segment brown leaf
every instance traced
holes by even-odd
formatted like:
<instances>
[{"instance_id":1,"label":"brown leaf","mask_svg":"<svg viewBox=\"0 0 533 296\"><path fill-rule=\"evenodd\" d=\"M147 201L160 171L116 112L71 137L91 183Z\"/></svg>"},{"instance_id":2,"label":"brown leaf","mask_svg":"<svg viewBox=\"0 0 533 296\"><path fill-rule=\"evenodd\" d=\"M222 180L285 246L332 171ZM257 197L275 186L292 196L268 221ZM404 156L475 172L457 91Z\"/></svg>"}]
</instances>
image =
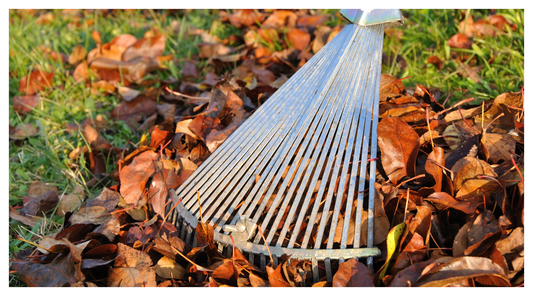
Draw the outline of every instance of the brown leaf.
<instances>
[{"instance_id":1,"label":"brown leaf","mask_svg":"<svg viewBox=\"0 0 533 296\"><path fill-rule=\"evenodd\" d=\"M84 61L79 64L76 67L73 73L73 77L76 82L81 81L83 81L89 78L90 77L88 64L87 61Z\"/></svg>"},{"instance_id":2,"label":"brown leaf","mask_svg":"<svg viewBox=\"0 0 533 296\"><path fill-rule=\"evenodd\" d=\"M103 149L110 148L111 146L107 140L99 134L97 130L92 127L92 126L88 124L84 126L83 133L86 141L90 144L93 149Z\"/></svg>"},{"instance_id":3,"label":"brown leaf","mask_svg":"<svg viewBox=\"0 0 533 296\"><path fill-rule=\"evenodd\" d=\"M265 69L254 68L250 70L254 73L257 77L260 83L264 83L262 84L268 85L274 82L276 79L275 75L269 70Z\"/></svg>"},{"instance_id":4,"label":"brown leaf","mask_svg":"<svg viewBox=\"0 0 533 296\"><path fill-rule=\"evenodd\" d=\"M435 184L433 188L435 192L440 192L442 188L443 171L442 167L445 167L444 151L441 147L434 147L432 152L428 156L425 166L426 172L430 174L433 178L435 180Z\"/></svg>"},{"instance_id":5,"label":"brown leaf","mask_svg":"<svg viewBox=\"0 0 533 296\"><path fill-rule=\"evenodd\" d=\"M496 36L497 32L491 22L487 20L479 19L481 20L476 21L473 25L477 32L480 36L487 36L492 37Z\"/></svg>"},{"instance_id":6,"label":"brown leaf","mask_svg":"<svg viewBox=\"0 0 533 296\"><path fill-rule=\"evenodd\" d=\"M415 232L409 242L401 252L398 256L394 265L394 268L400 270L410 266L415 263L421 262L426 256L426 248L424 240L420 234Z\"/></svg>"},{"instance_id":7,"label":"brown leaf","mask_svg":"<svg viewBox=\"0 0 533 296\"><path fill-rule=\"evenodd\" d=\"M117 192L104 187L99 196L89 201L86 206L88 207L91 206L101 206L103 207L109 212L113 211L117 206L120 200L120 194Z\"/></svg>"},{"instance_id":8,"label":"brown leaf","mask_svg":"<svg viewBox=\"0 0 533 296\"><path fill-rule=\"evenodd\" d=\"M110 268L108 276L107 283L108 287L156 287L156 279L155 281L156 273L151 269L144 269L140 270L136 268L130 267L120 267L116 268Z\"/></svg>"},{"instance_id":9,"label":"brown leaf","mask_svg":"<svg viewBox=\"0 0 533 296\"><path fill-rule=\"evenodd\" d=\"M468 232L468 245L471 246L483 240L486 236L488 234L494 233L500 230L499 224L493 213L489 210L485 210L484 212L477 216L471 227Z\"/></svg>"},{"instance_id":10,"label":"brown leaf","mask_svg":"<svg viewBox=\"0 0 533 296\"><path fill-rule=\"evenodd\" d=\"M37 198L49 191L54 191L57 195L59 192L57 186L46 183L39 181L34 181L29 185L27 195L34 198Z\"/></svg>"},{"instance_id":11,"label":"brown leaf","mask_svg":"<svg viewBox=\"0 0 533 296\"><path fill-rule=\"evenodd\" d=\"M157 263L153 268L156 274L162 278L173 279L184 279L185 273L186 275L186 270L174 260L167 257L163 256Z\"/></svg>"},{"instance_id":12,"label":"brown leaf","mask_svg":"<svg viewBox=\"0 0 533 296\"><path fill-rule=\"evenodd\" d=\"M481 65L473 68L471 67L467 64L465 64L460 61L458 61L457 71L461 76L472 79L475 83L479 83L482 79L480 75L478 73L484 66L485 65Z\"/></svg>"},{"instance_id":13,"label":"brown leaf","mask_svg":"<svg viewBox=\"0 0 533 296\"><path fill-rule=\"evenodd\" d=\"M257 11L258 10L250 9L236 9L234 13L230 15L229 16L229 20L231 24L239 28L244 25L244 26L249 27L256 24L261 22L264 18L264 15Z\"/></svg>"},{"instance_id":14,"label":"brown leaf","mask_svg":"<svg viewBox=\"0 0 533 296\"><path fill-rule=\"evenodd\" d=\"M24 281L29 287L61 287L70 286L78 281L75 276L76 272L73 259L69 251L58 255L52 262L44 264L30 261L12 261L12 269L17 272L23 282Z\"/></svg>"},{"instance_id":15,"label":"brown leaf","mask_svg":"<svg viewBox=\"0 0 533 296\"><path fill-rule=\"evenodd\" d=\"M333 278L333 287L373 287L372 278L366 266L362 263L352 258L347 261L340 264L338 270L335 274Z\"/></svg>"},{"instance_id":16,"label":"brown leaf","mask_svg":"<svg viewBox=\"0 0 533 296\"><path fill-rule=\"evenodd\" d=\"M296 25L297 16L294 12L286 10L275 10L262 24L262 28L272 28L279 29L283 27L291 28Z\"/></svg>"},{"instance_id":17,"label":"brown leaf","mask_svg":"<svg viewBox=\"0 0 533 296\"><path fill-rule=\"evenodd\" d=\"M508 20L503 16L498 14L494 14L496 15L491 15L487 17L487 20L495 27L501 30L503 30L509 25L513 30L516 29L517 26Z\"/></svg>"},{"instance_id":18,"label":"brown leaf","mask_svg":"<svg viewBox=\"0 0 533 296\"><path fill-rule=\"evenodd\" d=\"M44 216L44 214L54 209L59 201L57 193L53 191L48 191L35 198L29 197L25 197L23 201L24 206L22 212L24 215L33 216Z\"/></svg>"},{"instance_id":19,"label":"brown leaf","mask_svg":"<svg viewBox=\"0 0 533 296\"><path fill-rule=\"evenodd\" d=\"M316 54L319 50L323 48L327 42L329 36L331 32L331 28L327 26L321 26L314 32L315 36L312 46L312 52Z\"/></svg>"},{"instance_id":20,"label":"brown leaf","mask_svg":"<svg viewBox=\"0 0 533 296\"><path fill-rule=\"evenodd\" d=\"M510 286L504 271L498 264L493 263L491 259L480 257L459 257L432 269L428 272L421 276L413 286L418 287L440 287L455 283L466 279L470 279L485 276L492 277L501 286Z\"/></svg>"},{"instance_id":21,"label":"brown leaf","mask_svg":"<svg viewBox=\"0 0 533 296\"><path fill-rule=\"evenodd\" d=\"M237 280L239 276L239 272L238 271L233 264L231 259L224 259L222 264L220 265L215 269L211 275L217 282L227 284L231 286L237 286Z\"/></svg>"},{"instance_id":22,"label":"brown leaf","mask_svg":"<svg viewBox=\"0 0 533 296\"><path fill-rule=\"evenodd\" d=\"M169 189L175 189L179 187L179 178L174 170L172 170L163 168L153 176L151 186L150 186L147 194L149 202L152 206L153 211L160 214L163 218L165 215L163 209L166 203Z\"/></svg>"},{"instance_id":23,"label":"brown leaf","mask_svg":"<svg viewBox=\"0 0 533 296\"><path fill-rule=\"evenodd\" d=\"M480 203L483 203L479 199L457 200L445 192L435 192L430 195L423 200L428 201L448 207L464 212L466 214L473 214Z\"/></svg>"},{"instance_id":24,"label":"brown leaf","mask_svg":"<svg viewBox=\"0 0 533 296\"><path fill-rule=\"evenodd\" d=\"M67 212L71 212L75 210L80 207L85 199L85 192L82 186L77 185L70 194L62 196L59 202L56 213L61 216L64 216Z\"/></svg>"},{"instance_id":25,"label":"brown leaf","mask_svg":"<svg viewBox=\"0 0 533 296\"><path fill-rule=\"evenodd\" d=\"M12 98L13 102L13 107L14 111L15 111L22 114L26 114L32 111L38 104L40 100L40 97L36 95L28 95L24 96L17 96Z\"/></svg>"},{"instance_id":26,"label":"brown leaf","mask_svg":"<svg viewBox=\"0 0 533 296\"><path fill-rule=\"evenodd\" d=\"M17 211L10 207L9 216L10 218L21 222L24 224L29 226L33 228L41 219L42 221L42 217L28 216L22 215Z\"/></svg>"},{"instance_id":27,"label":"brown leaf","mask_svg":"<svg viewBox=\"0 0 533 296\"><path fill-rule=\"evenodd\" d=\"M503 113L504 115L495 120L492 124L493 127L497 127L502 129L506 131L511 130L515 128L515 117L520 111L509 107L524 108L524 99L521 93L522 92L510 93L504 93L499 95L495 98L493 103L489 110L485 110L484 114L485 118L484 119L485 125ZM481 115L477 115L475 119L475 123L481 123L482 121Z\"/></svg>"},{"instance_id":28,"label":"brown leaf","mask_svg":"<svg viewBox=\"0 0 533 296\"><path fill-rule=\"evenodd\" d=\"M82 62L85 58L87 54L87 50L83 46L79 45L76 45L73 49L71 54L69 55L68 59L68 63L71 65L75 66Z\"/></svg>"},{"instance_id":29,"label":"brown leaf","mask_svg":"<svg viewBox=\"0 0 533 296\"><path fill-rule=\"evenodd\" d=\"M408 267L400 271L395 275L393 281L388 285L391 287L411 287L413 283L415 283L420 276L424 269L435 261L435 259L428 259L430 260L415 263Z\"/></svg>"},{"instance_id":30,"label":"brown leaf","mask_svg":"<svg viewBox=\"0 0 533 296\"><path fill-rule=\"evenodd\" d=\"M509 160L510 160L516 148L516 140L509 134L487 133L483 133L481 140L481 144L489 154L486 157L487 161L492 164L495 164Z\"/></svg>"},{"instance_id":31,"label":"brown leaf","mask_svg":"<svg viewBox=\"0 0 533 296\"><path fill-rule=\"evenodd\" d=\"M271 286L274 287L291 287L291 285L283 278L282 264L279 264L276 269L275 269L270 266L266 266L266 270L268 275L268 279Z\"/></svg>"},{"instance_id":32,"label":"brown leaf","mask_svg":"<svg viewBox=\"0 0 533 296\"><path fill-rule=\"evenodd\" d=\"M451 47L455 48L470 49L472 44L472 43L468 37L468 36L462 33L458 33L453 36L449 39L448 44Z\"/></svg>"},{"instance_id":33,"label":"brown leaf","mask_svg":"<svg viewBox=\"0 0 533 296\"><path fill-rule=\"evenodd\" d=\"M131 101L135 98L140 94L140 91L126 87L119 86L118 88L118 92L121 96L124 101Z\"/></svg>"},{"instance_id":34,"label":"brown leaf","mask_svg":"<svg viewBox=\"0 0 533 296\"><path fill-rule=\"evenodd\" d=\"M487 252L490 248L494 246L494 245L502 236L503 231L502 230L498 230L498 231L491 233L487 234L482 240L475 244L465 249L463 254L467 256L481 256Z\"/></svg>"},{"instance_id":35,"label":"brown leaf","mask_svg":"<svg viewBox=\"0 0 533 296\"><path fill-rule=\"evenodd\" d=\"M198 78L198 71L196 67L196 64L190 61L187 61L183 64L182 69L182 73L183 77L189 77Z\"/></svg>"},{"instance_id":36,"label":"brown leaf","mask_svg":"<svg viewBox=\"0 0 533 296\"><path fill-rule=\"evenodd\" d=\"M265 280L258 276L253 273L251 273L249 274L249 278L250 284L254 287L269 287L270 285Z\"/></svg>"},{"instance_id":37,"label":"brown leaf","mask_svg":"<svg viewBox=\"0 0 533 296\"><path fill-rule=\"evenodd\" d=\"M196 231L197 245L202 247L207 246L209 250L210 249L215 249L216 251L216 247L214 241L214 230L212 226L210 224L206 223L201 223L201 222L197 224Z\"/></svg>"},{"instance_id":38,"label":"brown leaf","mask_svg":"<svg viewBox=\"0 0 533 296\"><path fill-rule=\"evenodd\" d=\"M301 51L305 50L308 45L309 45L311 38L310 34L306 32L296 28L294 28L287 32L287 39L291 47L292 47Z\"/></svg>"},{"instance_id":39,"label":"brown leaf","mask_svg":"<svg viewBox=\"0 0 533 296\"><path fill-rule=\"evenodd\" d=\"M404 92L404 86L403 82L398 80L398 78L388 74L381 74L380 85L380 102L386 101L388 97L395 97Z\"/></svg>"},{"instance_id":40,"label":"brown leaf","mask_svg":"<svg viewBox=\"0 0 533 296\"><path fill-rule=\"evenodd\" d=\"M453 250L453 257L457 257L463 254L464 250L468 248L468 233L470 229L472 226L473 222L467 222L460 228L455 237L453 243L452 252Z\"/></svg>"},{"instance_id":41,"label":"brown leaf","mask_svg":"<svg viewBox=\"0 0 533 296\"><path fill-rule=\"evenodd\" d=\"M118 83L125 82L136 82L141 81L144 75L158 68L159 67L159 63L153 59L148 57L139 57L126 61L116 61L103 57L94 59L89 65L89 68L95 72L100 79Z\"/></svg>"},{"instance_id":42,"label":"brown leaf","mask_svg":"<svg viewBox=\"0 0 533 296\"><path fill-rule=\"evenodd\" d=\"M91 93L96 95L97 94L110 94L115 92L116 88L114 84L109 82L105 80L100 80L91 83Z\"/></svg>"},{"instance_id":43,"label":"brown leaf","mask_svg":"<svg viewBox=\"0 0 533 296\"><path fill-rule=\"evenodd\" d=\"M30 137L38 135L39 131L37 127L37 126L32 123L27 123L25 124L20 124L16 127L12 133L10 132L9 138L13 140L22 140L27 138Z\"/></svg>"},{"instance_id":44,"label":"brown leaf","mask_svg":"<svg viewBox=\"0 0 533 296\"><path fill-rule=\"evenodd\" d=\"M463 33L468 37L472 37L479 34L473 24L474 24L473 17L470 15L467 19L460 22L459 25L459 33Z\"/></svg>"},{"instance_id":45,"label":"brown leaf","mask_svg":"<svg viewBox=\"0 0 533 296\"><path fill-rule=\"evenodd\" d=\"M418 134L414 131L412 127L407 124L397 117L386 117L380 121L377 128L378 138L378 143L381 150L381 159L382 165L388 177L393 184L397 184L403 177L413 177L415 174L416 157L418 153L419 143Z\"/></svg>"},{"instance_id":46,"label":"brown leaf","mask_svg":"<svg viewBox=\"0 0 533 296\"><path fill-rule=\"evenodd\" d=\"M86 206L79 209L78 211L74 212L72 216L70 216L69 221L72 224L101 224L111 217L110 216L105 208L101 206Z\"/></svg>"},{"instance_id":47,"label":"brown leaf","mask_svg":"<svg viewBox=\"0 0 533 296\"><path fill-rule=\"evenodd\" d=\"M146 204L146 198L143 198L146 184L149 178L153 175L157 168L154 162L159 159L159 155L155 152L151 151L146 151L136 156L130 164L122 168L120 175L120 184L121 182L120 192L127 204L136 206L136 207Z\"/></svg>"},{"instance_id":48,"label":"brown leaf","mask_svg":"<svg viewBox=\"0 0 533 296\"><path fill-rule=\"evenodd\" d=\"M456 199L469 199L475 197L489 196L499 188L499 183L495 180L482 176L486 176L495 178L497 177L490 165L482 160L468 156L467 156L455 163L455 165L451 168L455 175L453 182L454 188L456 192Z\"/></svg>"},{"instance_id":49,"label":"brown leaf","mask_svg":"<svg viewBox=\"0 0 533 296\"><path fill-rule=\"evenodd\" d=\"M135 58L142 57L154 58L158 57L162 55L165 48L166 40L165 36L162 34L152 37L146 37L139 40L135 43L126 49L122 56L122 61L126 62L134 60Z\"/></svg>"},{"instance_id":50,"label":"brown leaf","mask_svg":"<svg viewBox=\"0 0 533 296\"><path fill-rule=\"evenodd\" d=\"M140 96L129 102L124 101L115 106L115 107L111 112L111 117L122 120L126 120L137 117L141 119L144 117L148 117L156 111L156 103L151 97Z\"/></svg>"},{"instance_id":51,"label":"brown leaf","mask_svg":"<svg viewBox=\"0 0 533 296\"><path fill-rule=\"evenodd\" d=\"M155 251L161 254L174 260L177 258L178 251L183 254L186 254L190 252L190 247L185 244L179 237L177 237L175 233L171 233L168 237L164 234L160 237L156 237L154 240L154 244L152 248Z\"/></svg>"},{"instance_id":52,"label":"brown leaf","mask_svg":"<svg viewBox=\"0 0 533 296\"><path fill-rule=\"evenodd\" d=\"M110 218L108 215L108 219L99 226L93 230L93 233L101 234L108 238L110 242L111 241L114 241L116 236L119 234L121 225L120 218L119 214L115 213L112 213Z\"/></svg>"},{"instance_id":53,"label":"brown leaf","mask_svg":"<svg viewBox=\"0 0 533 296\"><path fill-rule=\"evenodd\" d=\"M29 74L25 76L20 80L19 87L19 91L24 93L26 95L33 95L44 89L52 86L52 81L54 76L54 72L47 72L39 70L34 70Z\"/></svg>"},{"instance_id":54,"label":"brown leaf","mask_svg":"<svg viewBox=\"0 0 533 296\"><path fill-rule=\"evenodd\" d=\"M137 40L133 35L127 34L121 34L113 39L111 42L102 45L101 50L102 56L113 60L120 61L122 60L123 53L131 46L135 44Z\"/></svg>"},{"instance_id":55,"label":"brown leaf","mask_svg":"<svg viewBox=\"0 0 533 296\"><path fill-rule=\"evenodd\" d=\"M509 268L509 278L511 278L518 272L524 268L524 242L524 227L518 227L512 231L510 235L496 243L496 247L499 252L505 259Z\"/></svg>"},{"instance_id":56,"label":"brown leaf","mask_svg":"<svg viewBox=\"0 0 533 296\"><path fill-rule=\"evenodd\" d=\"M307 28L315 28L321 25L326 21L327 21L328 17L327 15L318 15L312 16L308 15L304 15L304 16L299 17L297 21L297 25L298 27Z\"/></svg>"},{"instance_id":57,"label":"brown leaf","mask_svg":"<svg viewBox=\"0 0 533 296\"><path fill-rule=\"evenodd\" d=\"M437 68L440 70L442 70L444 66L444 64L442 60L436 56L433 55L429 57L427 61L428 64L432 64Z\"/></svg>"},{"instance_id":58,"label":"brown leaf","mask_svg":"<svg viewBox=\"0 0 533 296\"><path fill-rule=\"evenodd\" d=\"M149 268L152 264L150 257L144 252L134 249L128 246L118 242L118 248L117 250L119 255L115 261L114 267L128 267L141 268L139 269L145 268Z\"/></svg>"},{"instance_id":59,"label":"brown leaf","mask_svg":"<svg viewBox=\"0 0 533 296\"><path fill-rule=\"evenodd\" d=\"M423 110L420 106L412 105L408 105L404 107L399 107L404 105L400 105L393 108L391 108L387 110L379 115L380 118L389 117L400 117L414 112ZM419 105L421 104L416 104Z\"/></svg>"}]
</instances>

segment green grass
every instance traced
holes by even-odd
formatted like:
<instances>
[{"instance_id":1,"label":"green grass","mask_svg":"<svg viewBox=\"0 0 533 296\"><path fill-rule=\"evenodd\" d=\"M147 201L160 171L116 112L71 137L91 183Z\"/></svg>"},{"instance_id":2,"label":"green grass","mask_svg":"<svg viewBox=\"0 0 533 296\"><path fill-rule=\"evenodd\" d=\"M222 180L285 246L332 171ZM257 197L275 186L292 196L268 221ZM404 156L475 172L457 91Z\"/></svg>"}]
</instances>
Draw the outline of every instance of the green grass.
<instances>
[{"instance_id":1,"label":"green grass","mask_svg":"<svg viewBox=\"0 0 533 296\"><path fill-rule=\"evenodd\" d=\"M77 161L71 161L68 156L73 149L86 144L80 132L67 133L66 123L80 123L87 118L107 114L122 100L116 96L103 94L92 95L89 87L84 84L75 82L72 76L73 69L70 65L48 58L38 47L43 45L57 52L70 54L74 46L79 44L85 47L87 52L96 47L90 33L95 30L100 32L104 43L121 34L128 33L140 38L152 27L156 27L167 36L165 55L170 54L177 58L189 58L198 52L196 44L200 42L199 37L190 38L186 34L186 25L191 25L197 28L208 29L218 16L209 11L196 11L168 16L158 12L137 10L132 12L120 12L103 17L99 11L82 12L79 27L68 25L74 21L73 16L64 16L62 11L50 11L54 18L49 24L38 24L36 16L10 11L9 44L9 69L11 77L9 81L9 122L12 127L24 123L33 123L39 127L39 135L25 140L9 141L9 206L20 206L31 182L36 181L46 182L57 186L60 194L71 192L76 185L83 186L89 199L98 195L103 187L113 185L112 178L108 177L92 188L87 188L86 183L92 176L84 156L79 157ZM25 116L19 116L13 109L12 97L23 94L19 91L19 80L35 67L40 67L54 72L53 86L40 94L46 99L40 102L37 108ZM53 215L32 229L14 220L10 222L9 243L10 259L12 253L30 246L14 237L17 235L28 240L35 235L42 236L55 232L62 224L63 218L57 215ZM124 122L107 118L112 128L103 131L102 135L114 146L123 148L129 140L130 146L139 144L142 132L131 130ZM180 65L168 64L169 69L149 74L163 80L180 77ZM106 155L107 174L115 168L114 159ZM10 276L10 286L24 285L16 276ZM180 21L181 29L174 32L171 25L174 20ZM94 24L84 25L84 21L89 20Z\"/></svg>"},{"instance_id":2,"label":"green grass","mask_svg":"<svg viewBox=\"0 0 533 296\"><path fill-rule=\"evenodd\" d=\"M400 78L410 76L411 78L403 81L406 86L414 86L418 83L430 87L437 87L446 94L452 92L449 102L453 102L470 97L475 97L478 104L481 100L493 98L501 93L509 91L519 91L524 84L524 10L498 10L497 14L501 14L518 26L516 31L509 30L503 34L492 37L474 37L472 49L467 49L460 50L451 48L447 45L450 38L459 32L459 23L462 18L461 13L468 13L473 16L474 21L485 18L489 15L487 10L404 10L403 13L406 18L405 26L398 28L404 33L399 42L390 36L384 39L384 52L394 57L401 56L407 62L404 68L392 58L391 63L383 65L383 72ZM466 79L457 74L457 61L451 57L455 53L463 53L468 59L472 66L485 66L478 73L482 80L476 84L472 79ZM440 70L427 62L428 58L433 55L439 57L444 63L444 68Z\"/></svg>"},{"instance_id":3,"label":"green grass","mask_svg":"<svg viewBox=\"0 0 533 296\"><path fill-rule=\"evenodd\" d=\"M12 127L24 123L35 123L39 129L39 135L25 140L9 141L9 202L11 206L20 206L31 182L41 181L57 185L60 194L70 193L76 185L84 186L88 199L98 195L103 187L115 185L110 177L104 179L97 185L89 189L86 184L92 177L84 156L73 162L67 157L73 149L85 145L85 141L79 132L67 133L66 123L80 123L87 118L108 114L121 99L113 95L93 95L85 84L76 83L72 77L73 68L69 65L49 58L38 47L43 45L57 52L70 54L73 47L79 44L85 47L88 52L96 46L91 36L92 31L99 31L104 44L120 34L129 33L140 39L152 27L158 28L167 38L164 55L171 54L182 62L176 65L167 62L167 69L148 74L157 79L181 78L181 63L198 53L197 44L201 42L199 36L188 36L185 31L188 25L207 30L221 39L244 33L243 29L221 22L216 11L205 10L171 13L167 11L135 10L130 12L120 11L104 15L99 11L83 11L80 16L64 15L60 9L48 12L55 18L46 24L37 24L37 16L22 12L10 11L9 42L9 73L9 122ZM519 26L518 30L495 37L474 38L473 50L462 50L477 65L486 65L479 73L483 80L482 84L456 75L457 62L449 57L453 51L447 46L448 38L457 33L461 10L403 10L407 18L405 26L401 27L404 36L399 41L386 37L383 52L394 57L401 56L407 61L404 69L397 63L383 64L383 71L399 78L407 76L412 78L403 81L408 86L413 86L417 83L441 89L446 94L453 91L451 100L455 101L472 96L478 99L488 99L506 91L518 91L524 83L524 10L506 10L498 12ZM23 94L19 91L19 80L35 67L43 68L54 72L53 86L40 94L46 99L39 103L37 108L25 116L19 116L13 109L12 97ZM14 221L10 223L9 252L14 252L30 247L27 243L15 239L16 235L28 240L35 236L42 236L55 232L62 224L64 218L54 215L32 229ZM111 128L101 133L114 146L121 148L127 144L136 146L144 132L131 130L124 122L108 118ZM440 70L426 63L430 55L436 55L444 61L444 68ZM337 10L326 10L330 15L325 24L332 27L338 24ZM198 63L200 82L210 69L205 60ZM115 168L114 159L106 154L107 174ZM475 20L487 15L487 11L470 11ZM10 286L25 285L15 276L10 275ZM181 24L175 31L172 26L174 20ZM279 49L280 44L272 44L273 49Z\"/></svg>"}]
</instances>

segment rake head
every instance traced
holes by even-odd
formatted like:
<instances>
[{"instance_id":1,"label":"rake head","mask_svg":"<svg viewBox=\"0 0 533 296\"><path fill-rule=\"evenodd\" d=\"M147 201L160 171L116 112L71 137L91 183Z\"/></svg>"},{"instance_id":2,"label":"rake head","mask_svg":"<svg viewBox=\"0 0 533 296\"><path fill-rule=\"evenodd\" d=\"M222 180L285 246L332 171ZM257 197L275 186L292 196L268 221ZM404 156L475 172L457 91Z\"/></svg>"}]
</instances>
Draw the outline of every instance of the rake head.
<instances>
[{"instance_id":1,"label":"rake head","mask_svg":"<svg viewBox=\"0 0 533 296\"><path fill-rule=\"evenodd\" d=\"M169 205L167 211L172 209L171 220L181 232L182 238L188 243L196 245L194 231L201 214L215 229L214 239L218 242L221 250L231 254L231 234L237 248L248 254L251 262L257 262L264 269L270 252L275 261L284 254L311 261L314 281L319 281L324 272L318 268L323 265L327 279L331 281L335 264L347 259L367 257L367 265L372 268L372 256L380 256L380 250L373 246L374 222L374 184L376 168L378 107L384 27L400 25L403 21L400 10L376 10L366 11L358 10L341 10L342 15L352 23L347 26L296 73L211 155L180 188L169 193L175 205Z\"/></svg>"}]
</instances>

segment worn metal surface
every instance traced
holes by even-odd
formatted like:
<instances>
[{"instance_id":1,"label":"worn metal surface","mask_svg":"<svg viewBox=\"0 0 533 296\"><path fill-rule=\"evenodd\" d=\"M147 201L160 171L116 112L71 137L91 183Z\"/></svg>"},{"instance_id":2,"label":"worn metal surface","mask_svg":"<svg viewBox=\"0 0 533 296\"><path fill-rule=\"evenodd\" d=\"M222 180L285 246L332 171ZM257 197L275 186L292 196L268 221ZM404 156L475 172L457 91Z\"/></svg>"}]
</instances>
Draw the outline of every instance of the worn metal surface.
<instances>
[{"instance_id":1,"label":"worn metal surface","mask_svg":"<svg viewBox=\"0 0 533 296\"><path fill-rule=\"evenodd\" d=\"M328 279L332 277L331 260L368 257L370 265L372 256L380 256L380 250L373 246L374 216L374 184L376 168L378 110L384 23L364 26L349 24L280 88L195 171L180 188L170 194L174 203L181 201L177 206L169 205L167 210L174 208L169 219L175 224L182 224L180 230L186 242L195 244L194 230L198 222L201 206L203 219L215 227L214 239L222 245L230 244L230 233L234 238L236 247L250 253L250 258L257 254L263 267L266 260L267 245L274 257L286 254L294 258L311 259L315 280L318 280L318 260L323 261ZM362 232L367 232L367 245L361 246ZM367 229L363 229L363 211L367 211ZM258 228L262 229L266 242L262 238Z\"/></svg>"},{"instance_id":2,"label":"worn metal surface","mask_svg":"<svg viewBox=\"0 0 533 296\"><path fill-rule=\"evenodd\" d=\"M355 24L363 26L382 24L386 27L394 27L402 25L404 21L403 17L399 9L343 9L339 11L343 17L347 20Z\"/></svg>"}]
</instances>

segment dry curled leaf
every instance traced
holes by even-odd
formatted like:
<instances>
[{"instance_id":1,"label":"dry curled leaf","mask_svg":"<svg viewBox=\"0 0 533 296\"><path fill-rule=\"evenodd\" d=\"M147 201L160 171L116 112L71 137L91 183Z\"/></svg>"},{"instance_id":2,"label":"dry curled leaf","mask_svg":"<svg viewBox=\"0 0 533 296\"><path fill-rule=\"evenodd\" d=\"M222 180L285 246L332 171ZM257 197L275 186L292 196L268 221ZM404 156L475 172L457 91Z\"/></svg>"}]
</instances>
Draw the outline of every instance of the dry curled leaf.
<instances>
[{"instance_id":1,"label":"dry curled leaf","mask_svg":"<svg viewBox=\"0 0 533 296\"><path fill-rule=\"evenodd\" d=\"M403 177L413 177L415 174L415 164L419 146L419 139L418 135L413 128L397 117L385 117L379 123L377 129L378 139L378 143L381 150L381 163L389 179L396 185Z\"/></svg>"},{"instance_id":2,"label":"dry curled leaf","mask_svg":"<svg viewBox=\"0 0 533 296\"><path fill-rule=\"evenodd\" d=\"M40 70L35 70L21 79L19 85L19 91L27 95L33 95L44 89L52 86L52 81L54 76L54 72L47 72Z\"/></svg>"},{"instance_id":3,"label":"dry curled leaf","mask_svg":"<svg viewBox=\"0 0 533 296\"><path fill-rule=\"evenodd\" d=\"M333 278L333 287L373 287L372 278L368 269L364 264L352 258L347 261L340 264L338 270L335 274Z\"/></svg>"},{"instance_id":4,"label":"dry curled leaf","mask_svg":"<svg viewBox=\"0 0 533 296\"><path fill-rule=\"evenodd\" d=\"M498 284L498 286L510 286L504 271L501 267L490 259L481 257L460 257L438 266L421 276L413 286L420 287L440 287L455 283L467 279L486 277L492 277Z\"/></svg>"}]
</instances>

